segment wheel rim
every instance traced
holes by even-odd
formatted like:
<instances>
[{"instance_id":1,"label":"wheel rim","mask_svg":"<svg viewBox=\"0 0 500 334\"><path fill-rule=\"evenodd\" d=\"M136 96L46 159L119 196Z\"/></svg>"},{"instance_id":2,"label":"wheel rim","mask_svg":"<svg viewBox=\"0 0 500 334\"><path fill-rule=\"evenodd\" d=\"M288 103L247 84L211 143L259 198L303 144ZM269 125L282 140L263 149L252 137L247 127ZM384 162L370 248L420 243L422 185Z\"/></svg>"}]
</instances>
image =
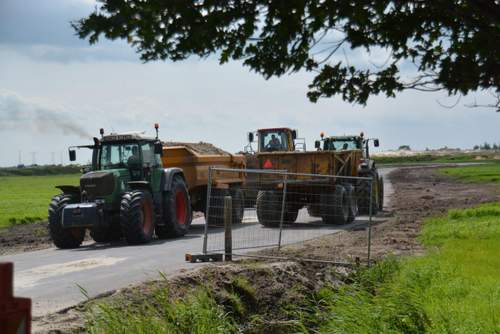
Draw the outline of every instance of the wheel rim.
<instances>
[{"instance_id":1,"label":"wheel rim","mask_svg":"<svg viewBox=\"0 0 500 334\"><path fill-rule=\"evenodd\" d=\"M145 234L149 234L150 230L151 231L153 219L152 218L152 208L151 204L147 201L145 201L142 207L141 218L141 219L143 223L143 231Z\"/></svg>"},{"instance_id":2,"label":"wheel rim","mask_svg":"<svg viewBox=\"0 0 500 334\"><path fill-rule=\"evenodd\" d=\"M187 214L187 210L186 200L184 194L182 190L178 190L176 193L176 219L178 224L184 225L186 224Z\"/></svg>"}]
</instances>

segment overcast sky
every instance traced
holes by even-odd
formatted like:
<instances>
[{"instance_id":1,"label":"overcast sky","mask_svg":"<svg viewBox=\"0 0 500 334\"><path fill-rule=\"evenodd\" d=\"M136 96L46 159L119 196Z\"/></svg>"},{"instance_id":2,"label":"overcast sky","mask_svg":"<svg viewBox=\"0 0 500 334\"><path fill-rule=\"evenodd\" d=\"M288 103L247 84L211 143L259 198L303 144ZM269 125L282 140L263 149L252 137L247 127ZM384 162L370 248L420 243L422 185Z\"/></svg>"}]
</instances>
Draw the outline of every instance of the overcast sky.
<instances>
[{"instance_id":1,"label":"overcast sky","mask_svg":"<svg viewBox=\"0 0 500 334\"><path fill-rule=\"evenodd\" d=\"M0 166L16 165L21 151L23 164L31 164L34 151L37 164L60 162L61 152L67 163L67 146L90 143L91 136L96 136L101 126L107 131L123 131L144 130L153 135L153 124L159 121L161 138L165 140L211 142L231 152L240 151L246 143L246 132L261 127L287 126L299 129L299 137L306 137L310 149L321 131L331 134L358 133L363 130L369 137L380 137L381 149L388 150L406 143L415 149L434 148L445 146L466 148L484 142L500 142L500 114L491 109L467 108L463 104L474 100L473 96L464 97L454 109L443 108L436 101L451 105L457 98L449 98L443 93L407 92L392 100L381 96L371 98L366 107L344 103L338 98L323 100L314 105L306 99L307 84L312 80L309 74L297 74L267 81L235 62L222 66L214 59L203 60L193 59L181 63L161 62L142 64L128 44L104 41L92 46L76 38L68 22L89 14L96 4L91 0L0 0ZM345 51L356 62L376 59L378 55L367 55ZM87 155L79 154L80 160L87 160ZM485 97L477 94L478 100Z\"/></svg>"}]
</instances>

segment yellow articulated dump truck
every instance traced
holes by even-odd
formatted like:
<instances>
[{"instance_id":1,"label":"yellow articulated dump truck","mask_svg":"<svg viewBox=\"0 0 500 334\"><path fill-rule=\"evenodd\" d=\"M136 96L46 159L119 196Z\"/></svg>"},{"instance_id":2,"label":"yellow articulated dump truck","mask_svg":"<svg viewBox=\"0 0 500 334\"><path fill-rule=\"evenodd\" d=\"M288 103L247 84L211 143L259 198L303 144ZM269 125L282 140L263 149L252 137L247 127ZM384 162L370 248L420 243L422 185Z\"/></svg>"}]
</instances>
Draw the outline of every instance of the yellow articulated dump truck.
<instances>
[{"instance_id":1,"label":"yellow articulated dump truck","mask_svg":"<svg viewBox=\"0 0 500 334\"><path fill-rule=\"evenodd\" d=\"M350 177L358 177L358 166L362 157L362 151L358 149L335 151L298 151L293 146L297 131L291 131L287 128L274 128L258 130L258 149L255 153L256 164L258 169L279 170L287 171L287 183L283 223L292 223L296 220L300 209L306 206L310 215L320 217L325 223L334 224L343 224L353 221L358 214L358 210L354 187L357 182ZM261 187L257 195L256 204L257 215L260 223L266 226L278 226L281 219L281 208L283 201L283 181L274 174L259 174L258 176ZM253 139L253 135L249 135L249 142Z\"/></svg>"}]
</instances>

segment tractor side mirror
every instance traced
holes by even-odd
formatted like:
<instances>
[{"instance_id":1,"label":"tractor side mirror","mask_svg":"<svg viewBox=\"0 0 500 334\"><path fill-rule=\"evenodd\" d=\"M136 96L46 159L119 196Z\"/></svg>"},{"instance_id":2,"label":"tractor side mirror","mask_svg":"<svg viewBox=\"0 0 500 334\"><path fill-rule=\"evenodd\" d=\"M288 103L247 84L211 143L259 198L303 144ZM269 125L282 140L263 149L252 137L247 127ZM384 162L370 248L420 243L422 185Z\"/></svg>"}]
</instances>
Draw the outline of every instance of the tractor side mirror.
<instances>
[{"instance_id":1,"label":"tractor side mirror","mask_svg":"<svg viewBox=\"0 0 500 334\"><path fill-rule=\"evenodd\" d=\"M74 150L69 150L69 160L71 161L75 161L76 159L76 151Z\"/></svg>"},{"instance_id":2,"label":"tractor side mirror","mask_svg":"<svg viewBox=\"0 0 500 334\"><path fill-rule=\"evenodd\" d=\"M159 154L161 157L163 154L163 146L161 142L159 141L154 143L154 152L155 154Z\"/></svg>"},{"instance_id":3,"label":"tractor side mirror","mask_svg":"<svg viewBox=\"0 0 500 334\"><path fill-rule=\"evenodd\" d=\"M254 141L254 134L253 132L249 132L248 135L248 142L251 143Z\"/></svg>"},{"instance_id":4,"label":"tractor side mirror","mask_svg":"<svg viewBox=\"0 0 500 334\"><path fill-rule=\"evenodd\" d=\"M297 130L292 130L292 138L294 141L297 137Z\"/></svg>"},{"instance_id":5,"label":"tractor side mirror","mask_svg":"<svg viewBox=\"0 0 500 334\"><path fill-rule=\"evenodd\" d=\"M377 139L374 140L374 145L375 147L379 147L379 140Z\"/></svg>"},{"instance_id":6,"label":"tractor side mirror","mask_svg":"<svg viewBox=\"0 0 500 334\"><path fill-rule=\"evenodd\" d=\"M315 143L315 148L318 149L320 148L320 144L321 144L319 140L316 140Z\"/></svg>"}]
</instances>

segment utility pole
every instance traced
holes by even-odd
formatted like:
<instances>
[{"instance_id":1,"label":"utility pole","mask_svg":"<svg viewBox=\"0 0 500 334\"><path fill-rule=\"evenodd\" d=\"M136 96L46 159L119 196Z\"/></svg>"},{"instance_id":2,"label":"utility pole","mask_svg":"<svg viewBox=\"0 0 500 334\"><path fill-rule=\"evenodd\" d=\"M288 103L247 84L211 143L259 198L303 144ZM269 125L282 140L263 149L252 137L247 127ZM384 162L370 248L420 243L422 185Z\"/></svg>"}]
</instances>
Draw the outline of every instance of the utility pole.
<instances>
[{"instance_id":1,"label":"utility pole","mask_svg":"<svg viewBox=\"0 0 500 334\"><path fill-rule=\"evenodd\" d=\"M51 152L51 161L53 166L55 166L55 152Z\"/></svg>"},{"instance_id":2,"label":"utility pole","mask_svg":"<svg viewBox=\"0 0 500 334\"><path fill-rule=\"evenodd\" d=\"M36 163L36 152L31 152L32 156L32 165L35 165Z\"/></svg>"},{"instance_id":3,"label":"utility pole","mask_svg":"<svg viewBox=\"0 0 500 334\"><path fill-rule=\"evenodd\" d=\"M60 164L62 167L63 163L63 153L64 152L60 151Z\"/></svg>"},{"instance_id":4,"label":"utility pole","mask_svg":"<svg viewBox=\"0 0 500 334\"><path fill-rule=\"evenodd\" d=\"M18 161L19 159L18 164L18 165L22 165L22 152L20 149L18 152Z\"/></svg>"}]
</instances>

